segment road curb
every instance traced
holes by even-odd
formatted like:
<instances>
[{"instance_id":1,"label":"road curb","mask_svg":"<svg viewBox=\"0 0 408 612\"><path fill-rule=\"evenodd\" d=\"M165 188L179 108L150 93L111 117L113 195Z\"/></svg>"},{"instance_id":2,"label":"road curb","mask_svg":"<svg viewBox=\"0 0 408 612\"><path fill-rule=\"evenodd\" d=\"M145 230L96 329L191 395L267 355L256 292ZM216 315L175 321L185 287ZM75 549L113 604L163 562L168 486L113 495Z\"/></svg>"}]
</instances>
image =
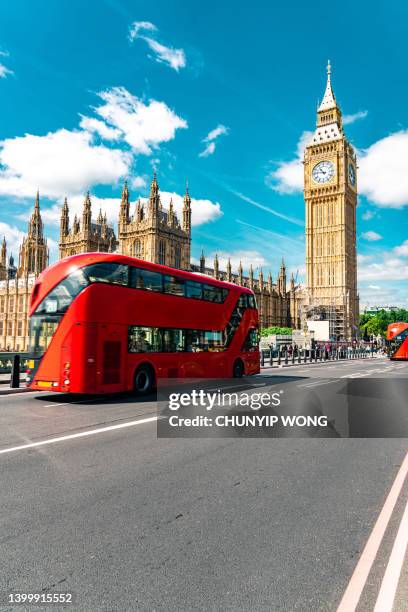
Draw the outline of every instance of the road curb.
<instances>
[{"instance_id":1,"label":"road curb","mask_svg":"<svg viewBox=\"0 0 408 612\"><path fill-rule=\"evenodd\" d=\"M0 387L0 395L8 395L13 394L24 393L32 391L31 389L24 387L20 387L22 388L13 388L1 389Z\"/></svg>"}]
</instances>

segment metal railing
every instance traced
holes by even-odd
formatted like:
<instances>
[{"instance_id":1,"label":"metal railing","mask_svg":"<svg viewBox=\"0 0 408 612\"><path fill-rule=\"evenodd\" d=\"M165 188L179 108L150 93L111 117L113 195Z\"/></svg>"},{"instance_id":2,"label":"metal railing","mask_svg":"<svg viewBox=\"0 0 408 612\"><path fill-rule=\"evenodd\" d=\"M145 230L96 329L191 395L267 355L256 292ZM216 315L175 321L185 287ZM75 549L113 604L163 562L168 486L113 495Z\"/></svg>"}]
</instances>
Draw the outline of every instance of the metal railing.
<instances>
[{"instance_id":1,"label":"metal railing","mask_svg":"<svg viewBox=\"0 0 408 612\"><path fill-rule=\"evenodd\" d=\"M260 361L262 366L266 365L271 367L290 364L313 363L331 361L374 358L379 349L371 345L372 346L356 347L351 346L347 347L342 346L328 349L323 347L305 349L299 348L293 349L280 347L260 350Z\"/></svg>"}]
</instances>

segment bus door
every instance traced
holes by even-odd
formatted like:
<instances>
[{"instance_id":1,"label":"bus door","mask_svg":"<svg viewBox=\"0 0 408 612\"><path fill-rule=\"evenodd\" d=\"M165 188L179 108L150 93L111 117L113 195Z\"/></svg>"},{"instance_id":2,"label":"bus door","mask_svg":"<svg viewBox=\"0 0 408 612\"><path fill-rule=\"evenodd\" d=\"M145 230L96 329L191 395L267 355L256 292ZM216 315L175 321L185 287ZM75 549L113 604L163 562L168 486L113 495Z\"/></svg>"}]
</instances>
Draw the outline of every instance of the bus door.
<instances>
[{"instance_id":1,"label":"bus door","mask_svg":"<svg viewBox=\"0 0 408 612\"><path fill-rule=\"evenodd\" d=\"M97 382L97 391L108 393L122 391L125 387L126 345L126 327L113 324L100 324L98 331L98 345L97 368L96 374Z\"/></svg>"}]
</instances>

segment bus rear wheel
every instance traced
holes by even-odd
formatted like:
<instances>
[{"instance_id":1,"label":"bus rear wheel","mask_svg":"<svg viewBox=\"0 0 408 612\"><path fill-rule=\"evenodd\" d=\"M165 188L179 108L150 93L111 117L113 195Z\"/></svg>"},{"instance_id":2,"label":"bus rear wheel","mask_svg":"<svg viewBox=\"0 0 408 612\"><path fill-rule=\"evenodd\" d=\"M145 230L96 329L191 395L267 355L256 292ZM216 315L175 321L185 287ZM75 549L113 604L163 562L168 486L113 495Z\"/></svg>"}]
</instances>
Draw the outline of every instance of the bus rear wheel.
<instances>
[{"instance_id":1,"label":"bus rear wheel","mask_svg":"<svg viewBox=\"0 0 408 612\"><path fill-rule=\"evenodd\" d=\"M138 396L143 396L152 393L155 388L155 376L154 369L148 364L141 365L136 371L134 378L134 387L133 385L134 394Z\"/></svg>"},{"instance_id":2,"label":"bus rear wheel","mask_svg":"<svg viewBox=\"0 0 408 612\"><path fill-rule=\"evenodd\" d=\"M244 366L242 361L240 360L238 360L234 362L233 371L233 377L236 378L242 378L244 374Z\"/></svg>"}]
</instances>

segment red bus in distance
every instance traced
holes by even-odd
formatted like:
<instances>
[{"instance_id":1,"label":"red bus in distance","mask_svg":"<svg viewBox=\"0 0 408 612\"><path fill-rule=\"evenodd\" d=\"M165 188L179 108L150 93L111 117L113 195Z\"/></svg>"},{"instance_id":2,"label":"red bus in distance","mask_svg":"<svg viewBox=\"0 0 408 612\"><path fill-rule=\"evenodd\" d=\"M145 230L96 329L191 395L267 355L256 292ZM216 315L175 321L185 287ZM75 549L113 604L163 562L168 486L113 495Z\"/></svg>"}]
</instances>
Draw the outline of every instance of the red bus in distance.
<instances>
[{"instance_id":1,"label":"red bus in distance","mask_svg":"<svg viewBox=\"0 0 408 612\"><path fill-rule=\"evenodd\" d=\"M408 323L401 322L397 322L388 325L386 339L387 353L391 360L408 360Z\"/></svg>"},{"instance_id":2,"label":"red bus in distance","mask_svg":"<svg viewBox=\"0 0 408 612\"><path fill-rule=\"evenodd\" d=\"M158 378L175 377L237 377L258 373L260 369L258 342L258 314L254 294L250 289L194 273L178 270L127 256L103 253L73 255L50 266L37 279L31 297L29 331L29 347L30 359L26 385L33 389L90 394L133 391L137 394L146 394L152 391Z\"/></svg>"}]
</instances>

